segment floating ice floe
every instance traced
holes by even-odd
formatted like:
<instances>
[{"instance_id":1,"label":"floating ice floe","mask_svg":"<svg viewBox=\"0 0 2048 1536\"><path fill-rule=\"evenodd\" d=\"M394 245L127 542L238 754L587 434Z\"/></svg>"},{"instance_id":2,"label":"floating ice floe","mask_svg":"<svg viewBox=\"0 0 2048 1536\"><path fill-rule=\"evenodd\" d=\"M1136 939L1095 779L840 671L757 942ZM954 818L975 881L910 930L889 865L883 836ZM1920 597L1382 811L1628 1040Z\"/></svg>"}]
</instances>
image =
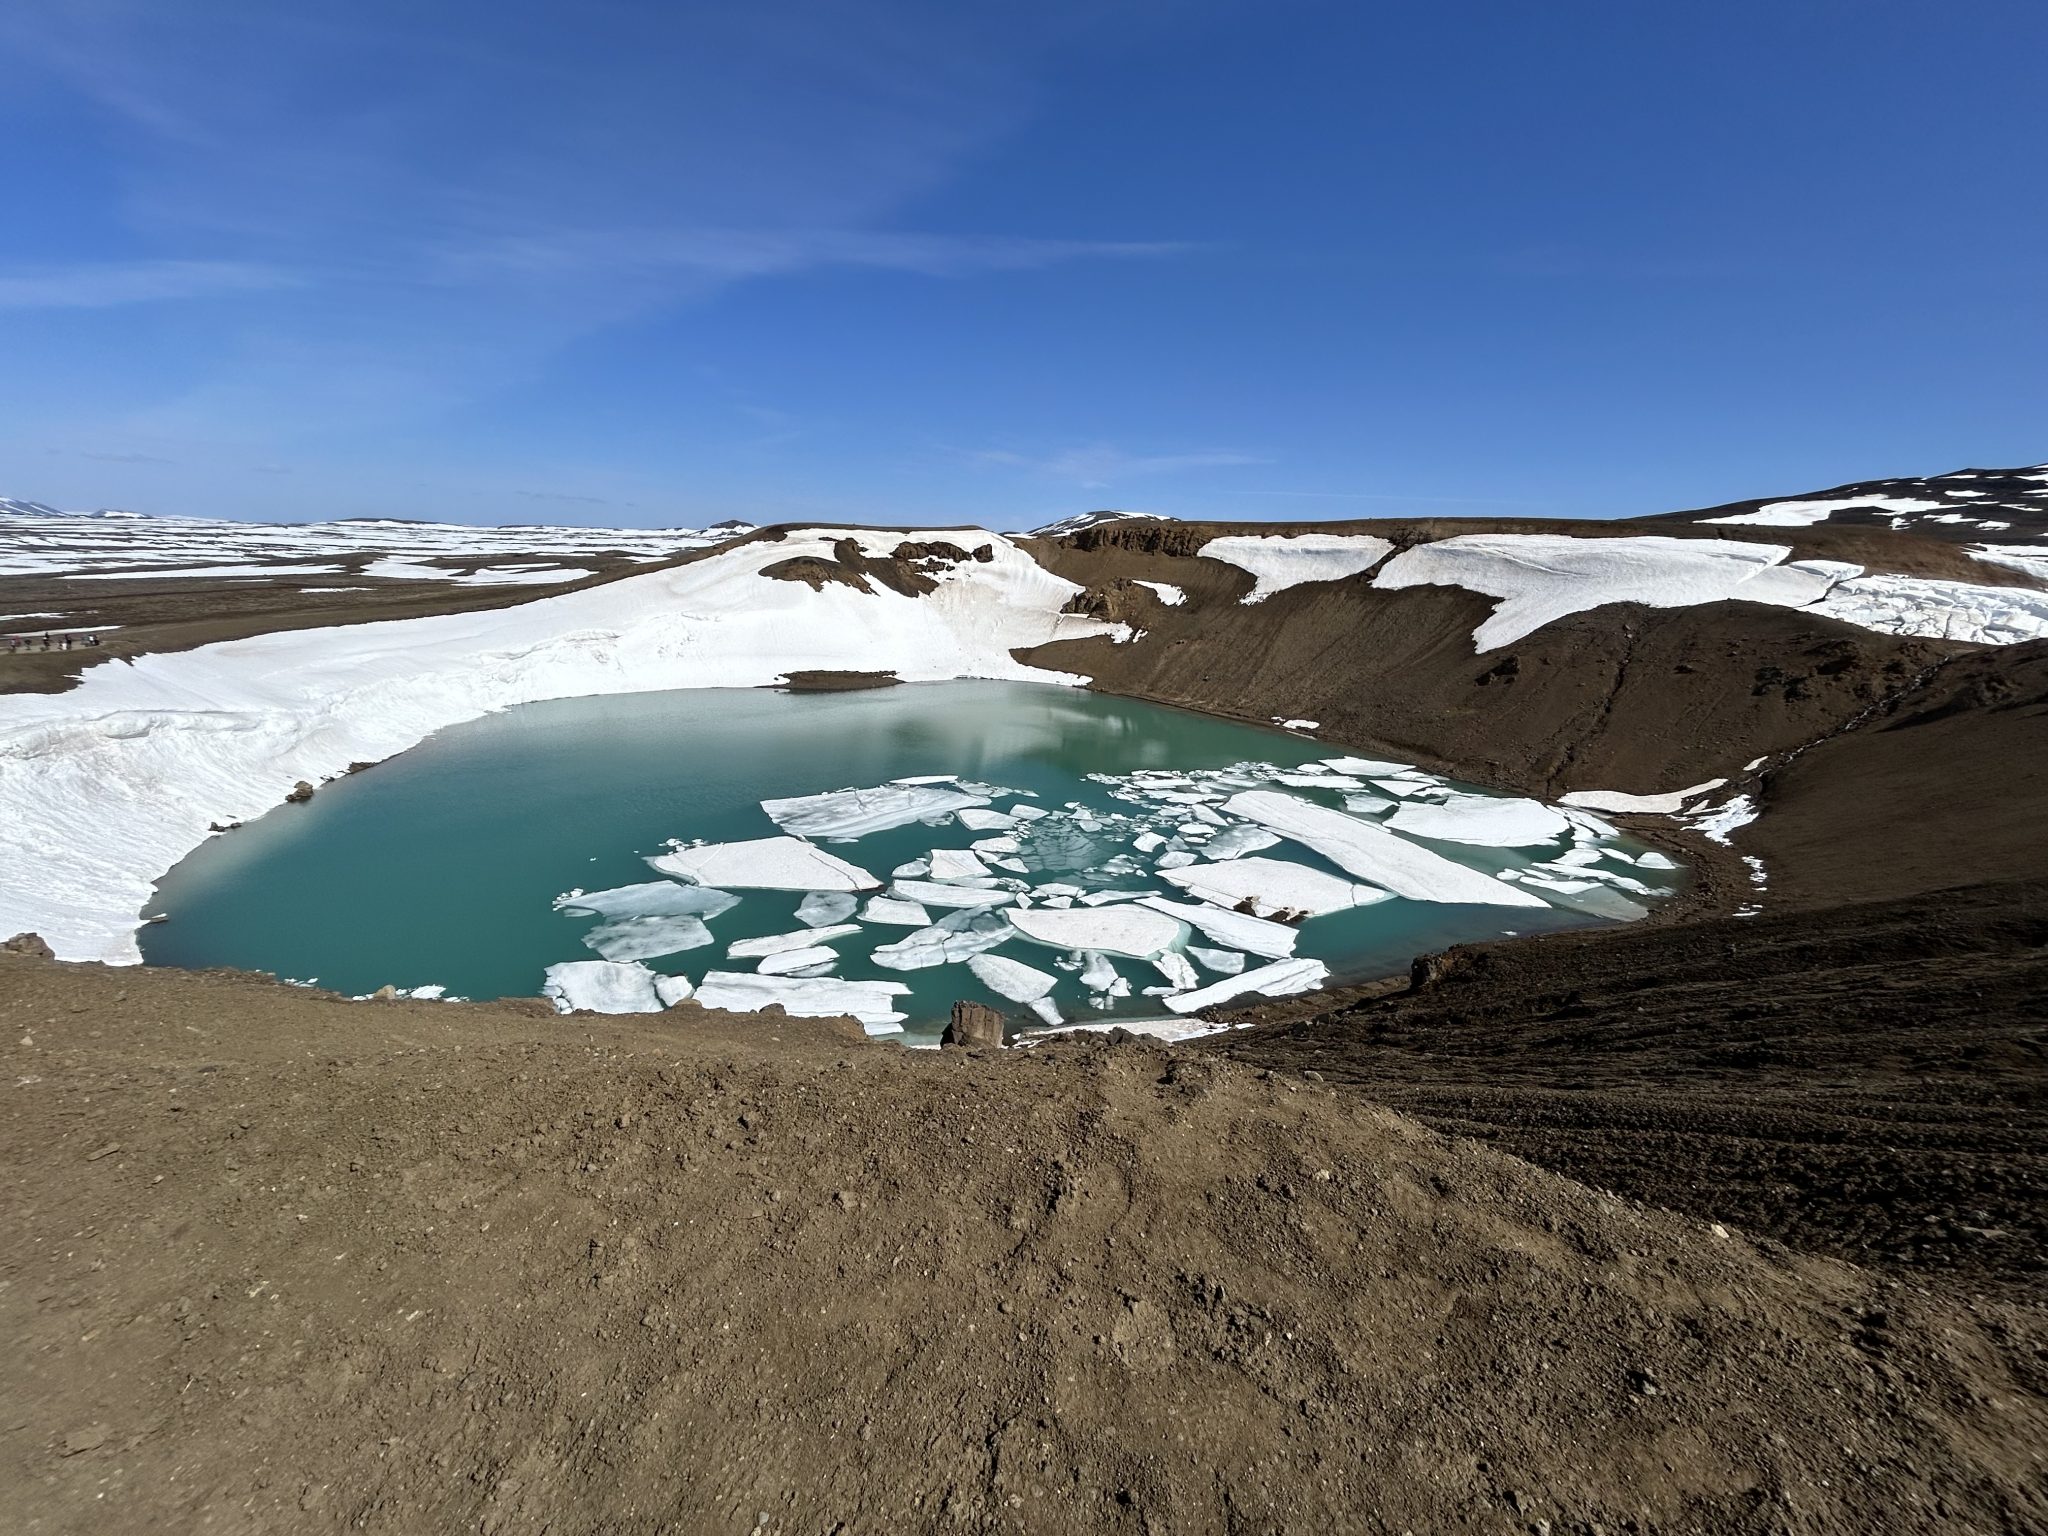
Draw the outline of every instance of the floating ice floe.
<instances>
[{"instance_id":1,"label":"floating ice floe","mask_svg":"<svg viewBox=\"0 0 2048 1536\"><path fill-rule=\"evenodd\" d=\"M1227 563L1247 571L1256 578L1253 590L1241 600L1249 605L1303 583L1340 580L1370 569L1392 551L1394 546L1386 539L1365 535L1311 533L1299 535L1228 536L1212 539L1197 552L1203 557Z\"/></svg>"},{"instance_id":2,"label":"floating ice floe","mask_svg":"<svg viewBox=\"0 0 2048 1536\"><path fill-rule=\"evenodd\" d=\"M978 879L989 875L990 871L975 853L963 850L933 850L929 857L929 872L931 880L947 882Z\"/></svg>"},{"instance_id":3,"label":"floating ice floe","mask_svg":"<svg viewBox=\"0 0 2048 1536\"><path fill-rule=\"evenodd\" d=\"M862 922L879 925L923 927L929 925L931 920L927 910L919 903L881 895L870 898L858 914Z\"/></svg>"},{"instance_id":4,"label":"floating ice floe","mask_svg":"<svg viewBox=\"0 0 2048 1536\"><path fill-rule=\"evenodd\" d=\"M1007 905L1015 901L1015 893L1008 890L961 883L945 883L903 879L892 882L889 893L896 899L928 907L963 908Z\"/></svg>"},{"instance_id":5,"label":"floating ice floe","mask_svg":"<svg viewBox=\"0 0 2048 1536\"><path fill-rule=\"evenodd\" d=\"M1415 773L1414 765L1350 756L1323 759L1319 766L1334 773L1359 777L1399 776Z\"/></svg>"},{"instance_id":6,"label":"floating ice floe","mask_svg":"<svg viewBox=\"0 0 2048 1536\"><path fill-rule=\"evenodd\" d=\"M756 968L760 975L789 975L810 976L824 974L837 964L838 954L828 946L814 947L777 951L761 958Z\"/></svg>"},{"instance_id":7,"label":"floating ice floe","mask_svg":"<svg viewBox=\"0 0 2048 1536\"><path fill-rule=\"evenodd\" d=\"M1679 791L1658 795L1642 795L1611 791L1575 791L1561 796L1563 806L1618 813L1659 814L1675 814L1688 803L1724 785L1725 779L1715 778Z\"/></svg>"},{"instance_id":8,"label":"floating ice floe","mask_svg":"<svg viewBox=\"0 0 2048 1536\"><path fill-rule=\"evenodd\" d=\"M1293 954L1299 935L1294 927L1227 907L1203 903L1176 902L1162 896L1145 896L1144 905L1189 924L1220 945L1274 959L1287 957Z\"/></svg>"},{"instance_id":9,"label":"floating ice floe","mask_svg":"<svg viewBox=\"0 0 2048 1536\"><path fill-rule=\"evenodd\" d=\"M1307 957L1279 961L1223 979L1199 989L1165 997L1165 1005L1176 1013L1191 1013L1250 994L1274 997L1292 995L1312 990L1328 979L1327 966L1321 961Z\"/></svg>"},{"instance_id":10,"label":"floating ice floe","mask_svg":"<svg viewBox=\"0 0 2048 1536\"><path fill-rule=\"evenodd\" d=\"M1044 997L1051 992L1057 980L1054 976L1006 957L983 953L970 956L966 962L971 972L990 990L1008 999L1027 1004Z\"/></svg>"},{"instance_id":11,"label":"floating ice floe","mask_svg":"<svg viewBox=\"0 0 2048 1536\"><path fill-rule=\"evenodd\" d=\"M733 959L754 958L821 945L835 939L859 933L859 924L837 924L739 940L728 945L727 956Z\"/></svg>"},{"instance_id":12,"label":"floating ice floe","mask_svg":"<svg viewBox=\"0 0 2048 1536\"><path fill-rule=\"evenodd\" d=\"M1014 813L971 807L957 811L955 818L960 826L970 831L982 832L991 831L1006 831L1016 825L1018 818Z\"/></svg>"},{"instance_id":13,"label":"floating ice floe","mask_svg":"<svg viewBox=\"0 0 2048 1536\"><path fill-rule=\"evenodd\" d=\"M1570 833L1571 825L1562 815L1534 800L1463 795L1441 805L1403 804L1383 825L1406 836L1492 847L1528 847L1552 843Z\"/></svg>"},{"instance_id":14,"label":"floating ice floe","mask_svg":"<svg viewBox=\"0 0 2048 1536\"><path fill-rule=\"evenodd\" d=\"M1543 907L1542 899L1417 845L1372 822L1275 791L1247 791L1231 798L1225 809L1306 846L1348 872L1407 899L1432 902Z\"/></svg>"},{"instance_id":15,"label":"floating ice floe","mask_svg":"<svg viewBox=\"0 0 2048 1536\"><path fill-rule=\"evenodd\" d=\"M707 974L696 990L696 1000L706 1008L738 1012L756 1012L771 1004L780 1004L789 1015L805 1017L851 1016L859 1020L868 1034L898 1033L907 1015L895 1008L894 1000L911 990L903 983L884 981L855 981L836 978L807 978L715 971Z\"/></svg>"},{"instance_id":16,"label":"floating ice floe","mask_svg":"<svg viewBox=\"0 0 2048 1536\"><path fill-rule=\"evenodd\" d=\"M1389 892L1372 886L1358 884L1303 865L1256 856L1220 863L1200 863L1162 871L1163 878L1208 902L1233 908L1249 901L1256 916L1267 917L1283 912L1307 917L1386 900Z\"/></svg>"},{"instance_id":17,"label":"floating ice floe","mask_svg":"<svg viewBox=\"0 0 2048 1536\"><path fill-rule=\"evenodd\" d=\"M556 898L553 904L556 910L615 918L689 915L708 920L738 904L740 897L705 886L682 885L673 881L661 880L590 892L572 891Z\"/></svg>"},{"instance_id":18,"label":"floating ice floe","mask_svg":"<svg viewBox=\"0 0 2048 1536\"><path fill-rule=\"evenodd\" d=\"M893 970L925 969L961 961L1009 942L1015 931L1002 916L987 910L964 909L950 912L927 927L911 933L892 944L875 947L870 956L874 964Z\"/></svg>"},{"instance_id":19,"label":"floating ice floe","mask_svg":"<svg viewBox=\"0 0 2048 1536\"><path fill-rule=\"evenodd\" d=\"M839 922L852 915L860 903L857 897L850 893L838 892L817 892L805 896L796 909L797 920L809 927L818 927Z\"/></svg>"},{"instance_id":20,"label":"floating ice floe","mask_svg":"<svg viewBox=\"0 0 2048 1536\"><path fill-rule=\"evenodd\" d=\"M1190 944L1185 950L1188 955L1209 970L1224 975L1236 975L1242 971L1246 962L1246 955L1238 951L1209 948Z\"/></svg>"},{"instance_id":21,"label":"floating ice floe","mask_svg":"<svg viewBox=\"0 0 2048 1536\"><path fill-rule=\"evenodd\" d=\"M1015 910L1006 913L1009 923L1029 940L1058 949L1095 952L1151 959L1180 941L1185 930L1175 918L1142 905L1120 904L1111 907Z\"/></svg>"},{"instance_id":22,"label":"floating ice floe","mask_svg":"<svg viewBox=\"0 0 2048 1536\"><path fill-rule=\"evenodd\" d=\"M608 960L621 962L654 958L701 947L712 943L712 935L701 918L686 914L619 917L599 924L581 935L584 944Z\"/></svg>"},{"instance_id":23,"label":"floating ice floe","mask_svg":"<svg viewBox=\"0 0 2048 1536\"><path fill-rule=\"evenodd\" d=\"M1152 963L1165 979L1170 989L1176 992L1193 989L1200 985L1200 979L1189 960L1181 952L1169 950L1154 958Z\"/></svg>"},{"instance_id":24,"label":"floating ice floe","mask_svg":"<svg viewBox=\"0 0 2048 1536\"><path fill-rule=\"evenodd\" d=\"M542 990L559 1012L587 1011L612 1014L660 1012L667 1006L656 989L657 975L643 965L596 960L557 963L546 969Z\"/></svg>"},{"instance_id":25,"label":"floating ice floe","mask_svg":"<svg viewBox=\"0 0 2048 1536\"><path fill-rule=\"evenodd\" d=\"M655 869L709 886L804 891L861 891L877 888L882 883L866 871L798 838L787 836L744 841L705 844L651 857L646 861Z\"/></svg>"},{"instance_id":26,"label":"floating ice floe","mask_svg":"<svg viewBox=\"0 0 2048 1536\"><path fill-rule=\"evenodd\" d=\"M853 788L806 796L761 801L762 810L784 831L802 837L851 840L876 832L948 815L966 807L987 806L988 796L966 792L951 781L926 784L897 783L871 788Z\"/></svg>"}]
</instances>

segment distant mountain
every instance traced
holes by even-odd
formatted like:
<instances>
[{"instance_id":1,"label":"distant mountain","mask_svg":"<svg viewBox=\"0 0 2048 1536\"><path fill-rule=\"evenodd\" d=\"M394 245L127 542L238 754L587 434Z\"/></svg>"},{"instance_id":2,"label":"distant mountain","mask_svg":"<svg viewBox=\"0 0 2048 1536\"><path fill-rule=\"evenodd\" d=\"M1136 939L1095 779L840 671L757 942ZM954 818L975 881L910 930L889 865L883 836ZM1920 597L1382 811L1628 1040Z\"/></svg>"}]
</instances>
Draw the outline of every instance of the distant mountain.
<instances>
[{"instance_id":1,"label":"distant mountain","mask_svg":"<svg viewBox=\"0 0 2048 1536\"><path fill-rule=\"evenodd\" d=\"M1766 498L1630 521L1666 521L1760 528L1872 526L1960 543L2048 535L2048 464L2015 469L1970 468L1928 477L1907 477L1859 482L1789 498Z\"/></svg>"},{"instance_id":2,"label":"distant mountain","mask_svg":"<svg viewBox=\"0 0 2048 1536\"><path fill-rule=\"evenodd\" d=\"M0 515L9 515L51 517L65 516L59 510L40 503L5 497L0 497Z\"/></svg>"},{"instance_id":3,"label":"distant mountain","mask_svg":"<svg viewBox=\"0 0 2048 1536\"><path fill-rule=\"evenodd\" d=\"M1160 514L1140 513L1119 510L1105 509L1075 514L1029 531L1027 536L1036 537L1068 535L1109 522L1131 519L1148 520L1169 520Z\"/></svg>"}]
</instances>

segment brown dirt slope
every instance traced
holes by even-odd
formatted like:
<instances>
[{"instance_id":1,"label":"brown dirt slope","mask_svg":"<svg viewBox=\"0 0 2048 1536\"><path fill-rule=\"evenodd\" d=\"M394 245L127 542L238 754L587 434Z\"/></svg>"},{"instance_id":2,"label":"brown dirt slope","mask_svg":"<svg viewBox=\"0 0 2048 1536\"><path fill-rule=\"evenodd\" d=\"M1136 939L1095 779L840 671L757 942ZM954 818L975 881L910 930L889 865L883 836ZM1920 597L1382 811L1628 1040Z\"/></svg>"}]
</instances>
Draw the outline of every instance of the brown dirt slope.
<instances>
[{"instance_id":1,"label":"brown dirt slope","mask_svg":"<svg viewBox=\"0 0 2048 1536\"><path fill-rule=\"evenodd\" d=\"M840 1043L785 1024L554 1020L506 1007L353 1004L244 977L109 971L0 956L9 1091L0 1132L7 1232L0 1302L14 1362L0 1383L9 1528L17 1531L1135 1531L1868 1531L1876 1509L1904 1529L2048 1530L2039 1315L1998 1304L1965 1304L1602 1195L1303 1081L1113 1041L986 1057L915 1055Z\"/></svg>"},{"instance_id":2,"label":"brown dirt slope","mask_svg":"<svg viewBox=\"0 0 2048 1536\"><path fill-rule=\"evenodd\" d=\"M1450 1133L1475 1136L1597 1187L1771 1235L1797 1247L1979 1289L2048 1301L2048 879L1848 907L1566 935L1448 950L1421 989L1210 1042L1247 1063L1321 1074Z\"/></svg>"}]
</instances>

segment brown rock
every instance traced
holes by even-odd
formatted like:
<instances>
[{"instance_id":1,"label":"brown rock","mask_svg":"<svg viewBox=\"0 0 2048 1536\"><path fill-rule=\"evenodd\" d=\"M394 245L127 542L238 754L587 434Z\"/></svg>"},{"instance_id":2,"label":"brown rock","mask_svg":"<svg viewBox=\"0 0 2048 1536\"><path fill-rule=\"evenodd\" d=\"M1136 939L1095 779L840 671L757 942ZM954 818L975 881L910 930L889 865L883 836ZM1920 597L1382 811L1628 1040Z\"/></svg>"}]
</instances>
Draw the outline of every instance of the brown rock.
<instances>
[{"instance_id":1,"label":"brown rock","mask_svg":"<svg viewBox=\"0 0 2048 1536\"><path fill-rule=\"evenodd\" d=\"M941 1045L962 1048L1002 1048L1007 1020L1003 1013L987 1005L966 1001L956 1001L953 1005L950 1020L942 1036Z\"/></svg>"},{"instance_id":2,"label":"brown rock","mask_svg":"<svg viewBox=\"0 0 2048 1536\"><path fill-rule=\"evenodd\" d=\"M23 932L0 942L0 952L14 953L47 960L55 958L53 951L41 936L32 932Z\"/></svg>"},{"instance_id":3,"label":"brown rock","mask_svg":"<svg viewBox=\"0 0 2048 1536\"><path fill-rule=\"evenodd\" d=\"M315 786L308 781L301 780L297 782L293 789L285 796L285 803L303 803L311 800L315 793Z\"/></svg>"}]
</instances>

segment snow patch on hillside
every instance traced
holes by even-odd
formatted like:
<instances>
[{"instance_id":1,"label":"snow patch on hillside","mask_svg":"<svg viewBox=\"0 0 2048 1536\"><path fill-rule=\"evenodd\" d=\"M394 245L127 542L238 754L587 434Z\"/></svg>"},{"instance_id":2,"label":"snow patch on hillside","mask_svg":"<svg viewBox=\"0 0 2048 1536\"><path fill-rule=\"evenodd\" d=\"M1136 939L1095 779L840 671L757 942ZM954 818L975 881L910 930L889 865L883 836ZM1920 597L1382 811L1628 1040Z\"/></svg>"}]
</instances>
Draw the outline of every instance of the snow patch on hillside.
<instances>
[{"instance_id":1,"label":"snow patch on hillside","mask_svg":"<svg viewBox=\"0 0 2048 1536\"><path fill-rule=\"evenodd\" d=\"M1394 549L1390 541L1370 535L1308 534L1299 535L1227 536L1210 540L1199 552L1201 556L1244 569L1256 578L1254 589L1241 600L1246 604L1257 603L1277 593L1305 583L1340 580L1370 569Z\"/></svg>"},{"instance_id":2,"label":"snow patch on hillside","mask_svg":"<svg viewBox=\"0 0 2048 1536\"><path fill-rule=\"evenodd\" d=\"M1079 588L1042 568L1004 537L982 533L995 558L945 569L936 590L919 598L761 577L762 567L804 555L829 560L835 543L860 532L818 528L725 549L688 564L498 610L277 633L91 667L70 693L0 698L0 934L37 930L64 959L138 960L134 929L155 878L208 836L210 823L244 820L276 807L297 780L321 781L357 761L380 761L453 724L533 700L699 687L768 686L795 670L890 670L908 682L970 677L1078 684L1085 678L1021 665L1011 651L1063 639L1116 634L1121 628L1060 612ZM887 554L898 535L874 534L872 553Z\"/></svg>"}]
</instances>

